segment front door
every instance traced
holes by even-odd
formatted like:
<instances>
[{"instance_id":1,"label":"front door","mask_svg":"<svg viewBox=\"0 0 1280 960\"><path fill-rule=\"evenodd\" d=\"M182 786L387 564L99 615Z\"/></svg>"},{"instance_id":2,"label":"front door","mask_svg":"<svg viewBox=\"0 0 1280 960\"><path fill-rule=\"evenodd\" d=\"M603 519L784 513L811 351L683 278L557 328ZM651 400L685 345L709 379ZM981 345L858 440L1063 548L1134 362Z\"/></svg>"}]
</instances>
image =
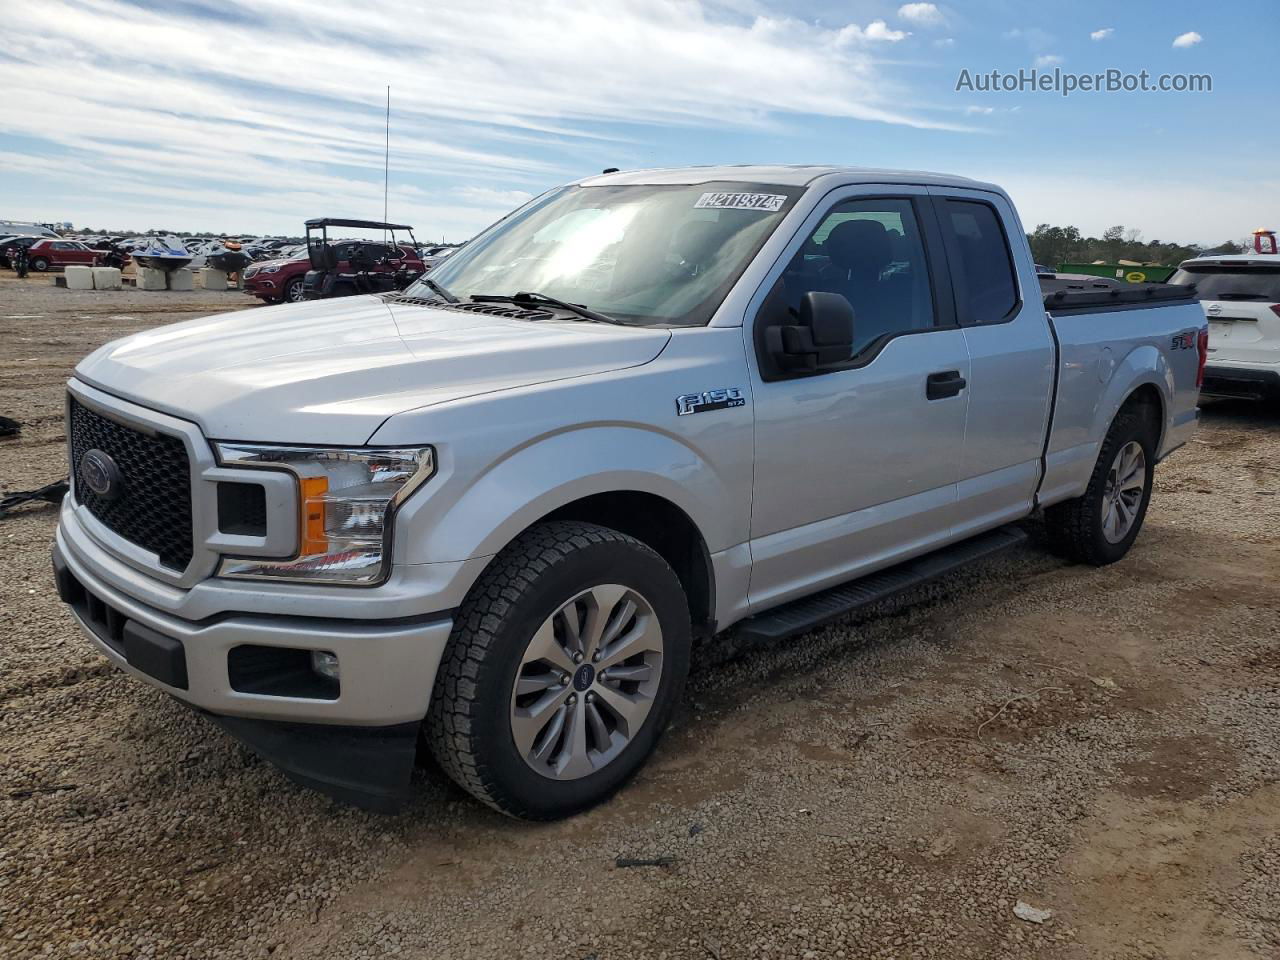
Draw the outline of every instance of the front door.
<instances>
[{"instance_id":1,"label":"front door","mask_svg":"<svg viewBox=\"0 0 1280 960\"><path fill-rule=\"evenodd\" d=\"M953 522L968 403L969 358L963 331L956 324L940 238L923 189L893 187L893 195L878 196L864 187L841 190L808 219L754 317L756 445L751 534L752 566L750 597L752 609L761 609L925 551L947 539ZM803 295L811 289L837 293L849 300L854 310L854 349L848 364L817 374L789 375L771 367L762 330L775 323L791 323Z\"/></svg>"}]
</instances>

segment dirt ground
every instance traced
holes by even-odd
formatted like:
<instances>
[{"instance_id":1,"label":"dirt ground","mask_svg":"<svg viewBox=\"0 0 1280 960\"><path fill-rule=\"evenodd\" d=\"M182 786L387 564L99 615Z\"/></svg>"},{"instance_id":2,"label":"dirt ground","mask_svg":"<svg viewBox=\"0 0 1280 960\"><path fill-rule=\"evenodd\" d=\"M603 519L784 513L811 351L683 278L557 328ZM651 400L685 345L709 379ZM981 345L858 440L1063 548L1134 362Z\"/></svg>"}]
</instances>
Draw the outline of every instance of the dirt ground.
<instances>
[{"instance_id":1,"label":"dirt ground","mask_svg":"<svg viewBox=\"0 0 1280 960\"><path fill-rule=\"evenodd\" d=\"M697 650L686 702L652 762L611 803L568 822L538 826L500 818L424 767L411 808L392 818L359 813L299 788L171 699L114 671L82 640L55 598L48 569L55 510L29 506L0 522L0 957L297 958L752 958L1277 958L1280 944L1280 411L1247 404L1207 405L1197 439L1159 468L1147 526L1129 557L1107 570L1068 565L1033 543L869 613L775 647L739 648L721 638ZM243 294L75 293L0 273L0 413L25 422L22 439L0 443L0 490L30 489L65 473L61 385L79 358L105 341L148 326L252 304ZM1041 925L1014 917L1019 899L1053 914ZM616 857L672 858L662 866L617 867Z\"/></svg>"}]
</instances>

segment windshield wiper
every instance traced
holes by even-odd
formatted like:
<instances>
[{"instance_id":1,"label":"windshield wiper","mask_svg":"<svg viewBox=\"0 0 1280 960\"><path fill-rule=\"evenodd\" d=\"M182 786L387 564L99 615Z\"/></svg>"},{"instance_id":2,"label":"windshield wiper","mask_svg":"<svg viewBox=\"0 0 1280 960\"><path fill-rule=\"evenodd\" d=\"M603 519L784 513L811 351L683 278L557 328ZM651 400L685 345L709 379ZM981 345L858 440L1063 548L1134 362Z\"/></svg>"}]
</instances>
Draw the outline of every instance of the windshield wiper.
<instances>
[{"instance_id":1,"label":"windshield wiper","mask_svg":"<svg viewBox=\"0 0 1280 960\"><path fill-rule=\"evenodd\" d=\"M627 326L624 322L612 317L594 311L582 305L570 303L535 292L526 291L508 295L475 294L470 299L474 302L499 302L535 306L541 305L560 309L573 313L584 319L616 325Z\"/></svg>"},{"instance_id":2,"label":"windshield wiper","mask_svg":"<svg viewBox=\"0 0 1280 960\"><path fill-rule=\"evenodd\" d=\"M443 286L430 278L422 277L422 282L433 292L449 303L459 303L459 298L454 295Z\"/></svg>"}]
</instances>

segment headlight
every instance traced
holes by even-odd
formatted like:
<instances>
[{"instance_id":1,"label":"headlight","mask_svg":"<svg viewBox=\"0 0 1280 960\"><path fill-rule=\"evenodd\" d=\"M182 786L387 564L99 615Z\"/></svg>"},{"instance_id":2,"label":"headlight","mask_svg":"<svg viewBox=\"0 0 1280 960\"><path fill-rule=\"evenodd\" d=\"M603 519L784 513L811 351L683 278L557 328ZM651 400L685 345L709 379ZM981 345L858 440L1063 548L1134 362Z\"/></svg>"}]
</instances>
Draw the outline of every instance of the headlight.
<instances>
[{"instance_id":1,"label":"headlight","mask_svg":"<svg viewBox=\"0 0 1280 960\"><path fill-rule=\"evenodd\" d=\"M277 263L269 264L262 267L262 272L274 274L281 269L281 265Z\"/></svg>"},{"instance_id":2,"label":"headlight","mask_svg":"<svg viewBox=\"0 0 1280 960\"><path fill-rule=\"evenodd\" d=\"M396 508L435 471L433 448L353 449L274 447L248 444L217 444L218 457L225 465L288 470L297 477L300 503L299 545L296 557L287 559L223 558L218 573L223 577L260 578L370 585L383 580L389 569L392 524Z\"/></svg>"}]
</instances>

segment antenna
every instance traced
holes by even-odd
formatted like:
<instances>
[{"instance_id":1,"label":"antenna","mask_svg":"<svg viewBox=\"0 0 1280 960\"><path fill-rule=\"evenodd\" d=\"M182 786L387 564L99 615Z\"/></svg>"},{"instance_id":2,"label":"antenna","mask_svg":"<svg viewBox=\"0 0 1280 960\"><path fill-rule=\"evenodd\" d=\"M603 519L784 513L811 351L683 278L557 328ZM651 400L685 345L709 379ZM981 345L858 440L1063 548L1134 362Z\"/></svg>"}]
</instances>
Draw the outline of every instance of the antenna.
<instances>
[{"instance_id":1,"label":"antenna","mask_svg":"<svg viewBox=\"0 0 1280 960\"><path fill-rule=\"evenodd\" d=\"M386 89L386 126L384 164L384 223L388 221L389 162L390 118L390 103L391 89L389 84ZM386 240L386 231L384 227L384 245Z\"/></svg>"}]
</instances>

